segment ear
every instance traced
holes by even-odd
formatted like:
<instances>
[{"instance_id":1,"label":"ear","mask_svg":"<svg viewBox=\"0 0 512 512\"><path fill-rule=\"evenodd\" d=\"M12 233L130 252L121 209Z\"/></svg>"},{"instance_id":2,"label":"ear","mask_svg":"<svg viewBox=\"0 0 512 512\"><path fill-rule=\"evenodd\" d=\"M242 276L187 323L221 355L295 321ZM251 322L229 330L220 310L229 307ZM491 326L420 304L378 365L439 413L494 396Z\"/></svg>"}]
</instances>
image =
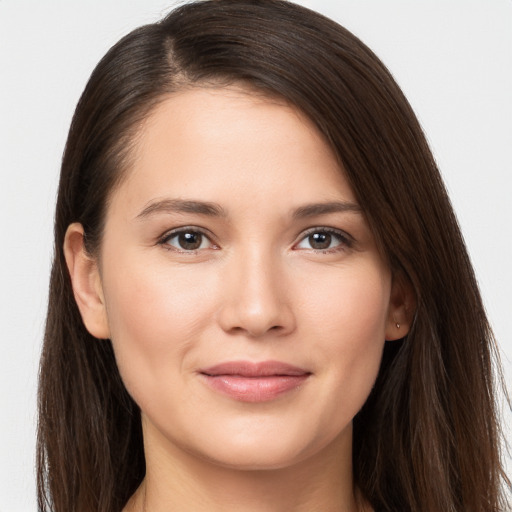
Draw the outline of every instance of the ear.
<instances>
[{"instance_id":1,"label":"ear","mask_svg":"<svg viewBox=\"0 0 512 512\"><path fill-rule=\"evenodd\" d=\"M82 225L78 223L72 223L67 229L63 248L66 261L71 280L74 296L86 328L92 336L102 339L106 339L110 337L103 291L97 260L87 253L84 243L84 231Z\"/></svg>"},{"instance_id":2,"label":"ear","mask_svg":"<svg viewBox=\"0 0 512 512\"><path fill-rule=\"evenodd\" d=\"M385 339L389 341L403 338L410 331L416 308L416 297L412 285L402 272L397 272L393 274L386 330L386 335Z\"/></svg>"}]
</instances>

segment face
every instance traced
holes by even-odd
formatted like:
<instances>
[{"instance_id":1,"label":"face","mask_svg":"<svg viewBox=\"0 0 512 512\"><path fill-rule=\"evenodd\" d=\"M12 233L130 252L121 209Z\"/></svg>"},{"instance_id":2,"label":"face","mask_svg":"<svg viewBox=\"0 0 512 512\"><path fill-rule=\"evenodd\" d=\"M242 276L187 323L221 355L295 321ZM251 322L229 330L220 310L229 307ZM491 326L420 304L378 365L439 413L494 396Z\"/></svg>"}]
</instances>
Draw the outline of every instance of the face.
<instances>
[{"instance_id":1,"label":"face","mask_svg":"<svg viewBox=\"0 0 512 512\"><path fill-rule=\"evenodd\" d=\"M385 339L392 338L396 323L391 273L377 248L371 232L334 154L310 121L289 105L235 88L191 89L164 100L147 120L138 139L133 163L121 185L114 192L108 210L99 261L99 297L105 308L105 328L112 341L123 382L142 411L145 440L173 453L181 451L228 467L251 468L279 468L302 461L329 447L351 441L351 421L365 401L376 378Z\"/></svg>"}]
</instances>

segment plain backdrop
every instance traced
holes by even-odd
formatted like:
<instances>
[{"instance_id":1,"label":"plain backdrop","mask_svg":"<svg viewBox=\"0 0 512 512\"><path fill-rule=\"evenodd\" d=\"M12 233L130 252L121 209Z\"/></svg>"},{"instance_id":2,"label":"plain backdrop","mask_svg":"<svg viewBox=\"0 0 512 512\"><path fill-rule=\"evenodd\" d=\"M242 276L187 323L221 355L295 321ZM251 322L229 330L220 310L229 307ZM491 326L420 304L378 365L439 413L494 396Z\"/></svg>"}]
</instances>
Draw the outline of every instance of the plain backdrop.
<instances>
[{"instance_id":1,"label":"plain backdrop","mask_svg":"<svg viewBox=\"0 0 512 512\"><path fill-rule=\"evenodd\" d=\"M128 31L144 23L155 21L172 7L172 0L45 0L0 0L0 285L0 316L2 331L0 357L0 512L35 511L34 457L37 371L44 322L52 244L52 221L60 160L74 107L90 73L107 49ZM431 0L427 2L388 0L303 0L303 4L336 19L368 44L390 69L413 106L425 130L449 190L479 279L485 303L502 351L506 382L512 385L512 0ZM504 420L505 429L512 420L509 414Z\"/></svg>"}]
</instances>

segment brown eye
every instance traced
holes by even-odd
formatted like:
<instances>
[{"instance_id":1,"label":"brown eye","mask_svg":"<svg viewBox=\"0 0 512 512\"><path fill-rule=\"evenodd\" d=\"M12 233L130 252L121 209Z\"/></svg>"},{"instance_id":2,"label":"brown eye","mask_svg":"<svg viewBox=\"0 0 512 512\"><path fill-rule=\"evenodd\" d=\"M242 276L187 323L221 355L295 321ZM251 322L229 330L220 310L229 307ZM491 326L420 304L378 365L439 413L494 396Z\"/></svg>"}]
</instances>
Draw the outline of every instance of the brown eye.
<instances>
[{"instance_id":1,"label":"brown eye","mask_svg":"<svg viewBox=\"0 0 512 512\"><path fill-rule=\"evenodd\" d=\"M310 243L311 248L318 250L324 250L330 248L332 240L332 235L329 233L314 233L309 235L308 239L309 245Z\"/></svg>"},{"instance_id":2,"label":"brown eye","mask_svg":"<svg viewBox=\"0 0 512 512\"><path fill-rule=\"evenodd\" d=\"M317 251L334 251L346 249L351 247L353 243L353 239L349 235L342 231L331 228L313 228L304 234L303 238L300 241L295 247L295 249L303 249Z\"/></svg>"},{"instance_id":3,"label":"brown eye","mask_svg":"<svg viewBox=\"0 0 512 512\"><path fill-rule=\"evenodd\" d=\"M200 248L202 242L203 236L199 233L187 232L185 233L181 233L177 236L177 240L180 247L185 250L196 250Z\"/></svg>"},{"instance_id":4,"label":"brown eye","mask_svg":"<svg viewBox=\"0 0 512 512\"><path fill-rule=\"evenodd\" d=\"M189 229L187 230L176 231L171 233L161 240L161 244L169 247L180 252L191 252L203 249L213 248L213 245L206 235L198 231Z\"/></svg>"}]
</instances>

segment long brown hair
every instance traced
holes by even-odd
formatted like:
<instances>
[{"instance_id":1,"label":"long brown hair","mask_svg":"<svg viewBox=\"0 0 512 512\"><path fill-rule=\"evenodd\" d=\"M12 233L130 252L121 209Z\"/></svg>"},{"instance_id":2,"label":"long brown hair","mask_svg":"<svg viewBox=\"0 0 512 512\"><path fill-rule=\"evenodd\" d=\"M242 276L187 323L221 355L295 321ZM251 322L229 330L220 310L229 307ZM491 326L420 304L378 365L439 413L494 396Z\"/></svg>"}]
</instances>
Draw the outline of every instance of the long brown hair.
<instances>
[{"instance_id":1,"label":"long brown hair","mask_svg":"<svg viewBox=\"0 0 512 512\"><path fill-rule=\"evenodd\" d=\"M305 113L317 126L343 164L346 176L393 271L409 281L417 297L414 327L404 339L387 343L378 379L370 397L354 421L353 467L355 483L376 511L498 511L504 508L503 484L507 481L500 460L500 432L495 400L496 349L461 233L439 174L416 117L387 69L363 43L336 23L312 11L282 0L211 0L182 5L160 22L136 29L116 44L96 67L76 108L63 158L55 220L55 254L51 277L48 313L40 373L38 451L39 509L60 512L119 512L144 477L145 467L139 409L122 385L110 341L94 339L86 330L76 307L62 249L66 230L73 221L84 225L87 249L94 255L101 243L102 228L110 194L130 165L130 155L141 123L165 96L189 85L243 83L265 94L282 97Z\"/></svg>"}]
</instances>

